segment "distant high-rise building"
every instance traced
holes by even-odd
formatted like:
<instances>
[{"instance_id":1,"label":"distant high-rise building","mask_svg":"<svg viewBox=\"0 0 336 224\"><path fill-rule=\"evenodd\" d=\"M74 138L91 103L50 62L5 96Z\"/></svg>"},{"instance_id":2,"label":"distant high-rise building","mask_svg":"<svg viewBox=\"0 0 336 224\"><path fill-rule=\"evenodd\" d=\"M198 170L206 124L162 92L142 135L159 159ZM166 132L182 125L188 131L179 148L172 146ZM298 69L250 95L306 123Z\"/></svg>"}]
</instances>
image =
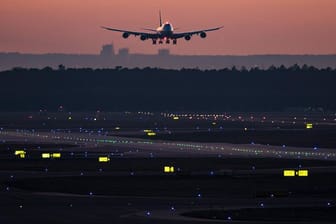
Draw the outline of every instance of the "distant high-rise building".
<instances>
[{"instance_id":1,"label":"distant high-rise building","mask_svg":"<svg viewBox=\"0 0 336 224\"><path fill-rule=\"evenodd\" d=\"M123 48L119 49L118 55L121 56L128 56L129 54L129 49L127 48Z\"/></svg>"},{"instance_id":2,"label":"distant high-rise building","mask_svg":"<svg viewBox=\"0 0 336 224\"><path fill-rule=\"evenodd\" d=\"M159 49L158 51L158 55L161 56L166 56L170 55L170 53L169 49Z\"/></svg>"},{"instance_id":3,"label":"distant high-rise building","mask_svg":"<svg viewBox=\"0 0 336 224\"><path fill-rule=\"evenodd\" d=\"M113 44L105 44L107 45L103 45L100 53L100 56L105 57L111 57L115 55L114 48Z\"/></svg>"}]
</instances>

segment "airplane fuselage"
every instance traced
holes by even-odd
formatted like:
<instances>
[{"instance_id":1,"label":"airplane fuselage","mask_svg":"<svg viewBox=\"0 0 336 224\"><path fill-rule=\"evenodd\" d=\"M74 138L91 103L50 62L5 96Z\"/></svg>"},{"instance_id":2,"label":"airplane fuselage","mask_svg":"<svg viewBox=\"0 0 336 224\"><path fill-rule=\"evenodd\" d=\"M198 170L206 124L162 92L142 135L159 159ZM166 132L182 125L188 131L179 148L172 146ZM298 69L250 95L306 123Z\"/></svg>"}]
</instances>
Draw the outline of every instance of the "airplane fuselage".
<instances>
[{"instance_id":1,"label":"airplane fuselage","mask_svg":"<svg viewBox=\"0 0 336 224\"><path fill-rule=\"evenodd\" d=\"M174 29L172 25L173 24L171 24L167 22L166 23L156 29L157 33L160 35L161 39L166 38L171 38L173 35Z\"/></svg>"}]
</instances>

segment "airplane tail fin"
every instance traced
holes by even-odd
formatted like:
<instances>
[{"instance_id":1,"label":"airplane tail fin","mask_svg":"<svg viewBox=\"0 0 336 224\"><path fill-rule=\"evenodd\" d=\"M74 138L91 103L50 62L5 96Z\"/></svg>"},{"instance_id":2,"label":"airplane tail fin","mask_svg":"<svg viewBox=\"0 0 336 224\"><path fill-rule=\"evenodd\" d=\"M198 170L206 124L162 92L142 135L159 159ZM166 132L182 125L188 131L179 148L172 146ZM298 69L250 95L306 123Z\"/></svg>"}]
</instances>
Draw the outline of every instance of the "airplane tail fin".
<instances>
[{"instance_id":1,"label":"airplane tail fin","mask_svg":"<svg viewBox=\"0 0 336 224\"><path fill-rule=\"evenodd\" d=\"M162 26L162 21L161 14L161 10L159 10L159 15L160 27Z\"/></svg>"}]
</instances>

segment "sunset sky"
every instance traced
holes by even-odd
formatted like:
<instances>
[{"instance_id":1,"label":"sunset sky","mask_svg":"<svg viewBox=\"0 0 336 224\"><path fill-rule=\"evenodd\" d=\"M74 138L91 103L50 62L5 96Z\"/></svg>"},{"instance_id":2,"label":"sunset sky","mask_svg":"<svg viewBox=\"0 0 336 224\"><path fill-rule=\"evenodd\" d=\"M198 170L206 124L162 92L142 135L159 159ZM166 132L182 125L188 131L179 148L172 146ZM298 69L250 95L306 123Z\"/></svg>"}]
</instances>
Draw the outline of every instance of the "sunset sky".
<instances>
[{"instance_id":1,"label":"sunset sky","mask_svg":"<svg viewBox=\"0 0 336 224\"><path fill-rule=\"evenodd\" d=\"M224 30L209 33L208 39L201 39L197 36L193 36L191 41L187 42L183 39L180 39L177 46L165 45L173 54L201 54L224 55L269 54L336 54L336 0L210 0L206 1L172 0L163 1L159 0L57 0L1 0L0 11L0 52L17 52L48 53L52 52L73 53L98 53L102 44L114 42L116 49L128 47L132 53L156 53L161 46L152 46L151 41L141 42L138 37L122 38L120 33L109 32L99 27L104 26L141 31L141 28L156 28L158 24L158 9L162 10L164 20L172 23L179 32L209 28L224 25Z\"/></svg>"}]
</instances>

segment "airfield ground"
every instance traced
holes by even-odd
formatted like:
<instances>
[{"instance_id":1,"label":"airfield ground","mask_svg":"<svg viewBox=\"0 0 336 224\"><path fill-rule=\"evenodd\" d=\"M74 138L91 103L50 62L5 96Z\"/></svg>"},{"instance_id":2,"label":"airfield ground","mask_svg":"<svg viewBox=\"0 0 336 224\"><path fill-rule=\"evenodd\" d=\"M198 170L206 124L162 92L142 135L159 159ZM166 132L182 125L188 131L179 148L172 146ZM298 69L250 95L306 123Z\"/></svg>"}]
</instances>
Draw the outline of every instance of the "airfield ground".
<instances>
[{"instance_id":1,"label":"airfield ground","mask_svg":"<svg viewBox=\"0 0 336 224\"><path fill-rule=\"evenodd\" d=\"M109 113L98 112L90 113L72 113L66 112L50 113L45 111L37 113L14 113L0 114L0 223L173 223L224 222L265 223L294 223L298 221L314 223L334 223L336 219L334 214L336 198L336 141L334 137L336 132L335 114L307 113L227 113L223 114L191 113L182 114L141 112ZM310 171L308 177L283 177L283 169ZM42 153L61 153L61 158L52 158L42 159ZM15 153L16 149L25 151L25 158L19 158ZM164 173L164 166L174 167L174 173ZM110 161L103 163L98 162L98 157L108 157ZM307 124L313 124L313 129L307 128ZM156 134L150 136L148 132Z\"/></svg>"}]
</instances>

